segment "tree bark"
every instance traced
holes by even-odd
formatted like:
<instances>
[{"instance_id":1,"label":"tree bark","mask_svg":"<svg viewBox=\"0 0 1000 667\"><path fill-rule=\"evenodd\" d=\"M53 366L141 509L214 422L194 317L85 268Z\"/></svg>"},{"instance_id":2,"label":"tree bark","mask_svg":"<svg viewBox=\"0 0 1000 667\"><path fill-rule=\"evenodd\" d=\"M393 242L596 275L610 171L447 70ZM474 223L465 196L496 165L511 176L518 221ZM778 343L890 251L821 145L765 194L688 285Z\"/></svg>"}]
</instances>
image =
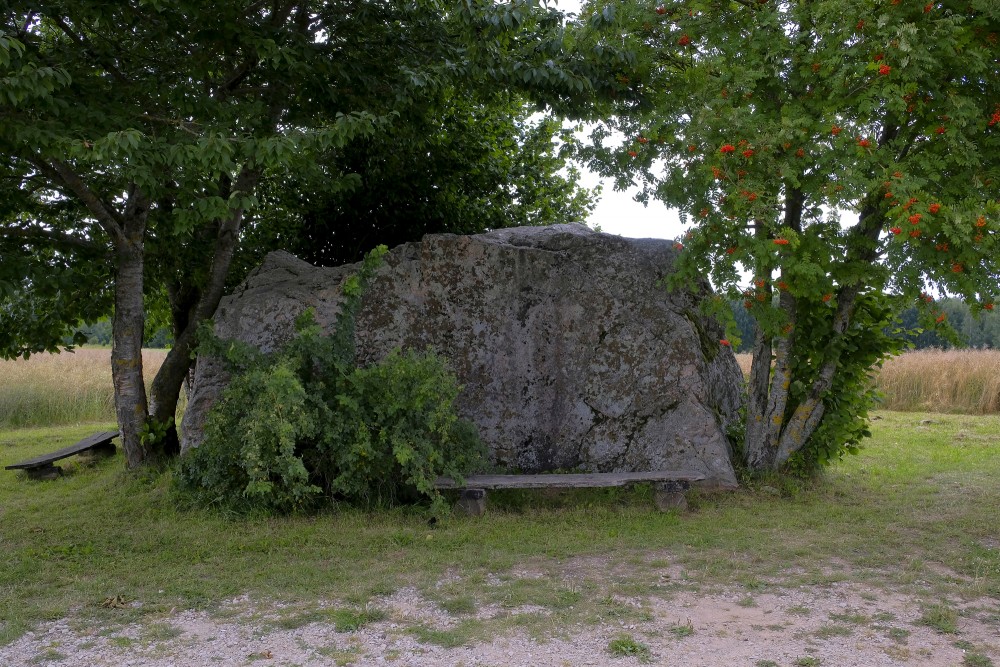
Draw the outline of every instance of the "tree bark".
<instances>
[{"instance_id":1,"label":"tree bark","mask_svg":"<svg viewBox=\"0 0 1000 667\"><path fill-rule=\"evenodd\" d=\"M115 392L115 406L127 467L133 469L147 463L150 454L142 441L142 434L148 418L147 396L143 379L142 352L145 318L143 295L144 243L148 205L140 193L133 191L129 198L123 221L124 242L116 244L115 310L113 322L112 375Z\"/></svg>"},{"instance_id":2,"label":"tree bark","mask_svg":"<svg viewBox=\"0 0 1000 667\"><path fill-rule=\"evenodd\" d=\"M784 336L777 339L777 343L769 339L759 351L755 345L751 374L747 429L744 449L746 466L756 470L774 468L780 439L784 425L784 414L786 410L791 379L791 353L794 342L795 300L787 291L780 291L779 305L789 316L791 327ZM774 368L771 368L771 352L773 348ZM763 334L758 333L758 344Z\"/></svg>"}]
</instances>

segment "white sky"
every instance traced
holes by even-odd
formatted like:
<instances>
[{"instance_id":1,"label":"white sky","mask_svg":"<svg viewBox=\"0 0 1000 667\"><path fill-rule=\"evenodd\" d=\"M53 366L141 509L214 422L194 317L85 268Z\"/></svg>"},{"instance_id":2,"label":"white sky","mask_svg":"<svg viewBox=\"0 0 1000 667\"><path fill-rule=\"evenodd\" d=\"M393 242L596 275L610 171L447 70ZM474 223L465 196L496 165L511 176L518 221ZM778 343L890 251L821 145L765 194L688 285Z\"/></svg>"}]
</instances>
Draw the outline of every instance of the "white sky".
<instances>
[{"instance_id":1,"label":"white sky","mask_svg":"<svg viewBox=\"0 0 1000 667\"><path fill-rule=\"evenodd\" d=\"M633 199L639 188L634 187L627 191L615 191L613 179L602 179L581 164L578 166L582 173L581 184L589 189L600 183L604 187L597 206L588 221L592 226L599 225L602 231L627 237L642 238L678 238L684 233L676 212L669 209L658 201L652 199L646 207ZM553 3L559 9L566 12L579 12L582 0L557 0ZM583 140L587 140L584 132Z\"/></svg>"},{"instance_id":2,"label":"white sky","mask_svg":"<svg viewBox=\"0 0 1000 667\"><path fill-rule=\"evenodd\" d=\"M627 191L614 191L614 179L601 179L597 174L587 170L585 165L578 165L582 173L581 184L589 188L602 183L603 189L598 204L588 221L592 226L599 225L602 231L627 237L642 238L675 238L682 235L683 229L676 211L669 209L658 200L650 200L647 206L635 201L634 197L639 188L634 187Z\"/></svg>"}]
</instances>

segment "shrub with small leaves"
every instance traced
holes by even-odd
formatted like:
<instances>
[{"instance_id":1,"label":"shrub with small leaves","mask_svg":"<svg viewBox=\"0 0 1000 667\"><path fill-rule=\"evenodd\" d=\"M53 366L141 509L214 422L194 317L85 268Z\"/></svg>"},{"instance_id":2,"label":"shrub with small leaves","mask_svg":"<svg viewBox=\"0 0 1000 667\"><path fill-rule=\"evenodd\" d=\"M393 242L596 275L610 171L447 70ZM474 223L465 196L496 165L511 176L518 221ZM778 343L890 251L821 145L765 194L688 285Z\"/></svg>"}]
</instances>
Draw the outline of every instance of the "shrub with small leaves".
<instances>
[{"instance_id":1,"label":"shrub with small leaves","mask_svg":"<svg viewBox=\"0 0 1000 667\"><path fill-rule=\"evenodd\" d=\"M433 483L439 475L458 479L484 463L485 450L473 425L459 418L453 406L460 387L442 359L430 352L394 352L381 361L364 369L354 366L354 322L362 293L386 249L382 247L368 256L359 272L345 283L341 314L333 334L325 335L308 310L296 323L297 336L278 350L268 355L238 341L221 341L208 331L201 350L225 361L233 379L207 417L204 442L182 458L177 479L180 490L198 504L210 504L241 512L254 511L285 513L313 509L335 498L368 504L429 497L436 515L444 511L444 502Z\"/></svg>"}]
</instances>

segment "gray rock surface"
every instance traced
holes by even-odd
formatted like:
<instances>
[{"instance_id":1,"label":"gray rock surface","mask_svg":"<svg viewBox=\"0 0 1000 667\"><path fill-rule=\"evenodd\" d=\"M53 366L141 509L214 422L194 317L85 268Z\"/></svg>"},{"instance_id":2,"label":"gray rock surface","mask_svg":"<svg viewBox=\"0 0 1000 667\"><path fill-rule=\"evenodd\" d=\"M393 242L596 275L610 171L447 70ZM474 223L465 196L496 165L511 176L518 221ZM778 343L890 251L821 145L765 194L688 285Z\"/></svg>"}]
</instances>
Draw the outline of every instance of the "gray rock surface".
<instances>
[{"instance_id":1,"label":"gray rock surface","mask_svg":"<svg viewBox=\"0 0 1000 667\"><path fill-rule=\"evenodd\" d=\"M708 294L706 285L670 293L659 284L677 257L670 241L620 238L573 225L505 229L476 236L432 235L391 250L365 296L357 327L358 359L363 363L377 360L395 348L432 349L448 359L464 387L457 404L459 412L476 423L497 464L526 472L574 469L603 472L681 469L705 474L708 486L736 486L725 429L739 409L742 375L730 350L720 346L721 328L697 314L698 299ZM317 268L282 252L272 253L216 312L216 333L270 350L293 336L295 318L311 306L320 325L331 326L339 313L340 285L357 267ZM199 444L206 412L225 386L226 375L213 360L201 360L183 423L183 448Z\"/></svg>"}]
</instances>

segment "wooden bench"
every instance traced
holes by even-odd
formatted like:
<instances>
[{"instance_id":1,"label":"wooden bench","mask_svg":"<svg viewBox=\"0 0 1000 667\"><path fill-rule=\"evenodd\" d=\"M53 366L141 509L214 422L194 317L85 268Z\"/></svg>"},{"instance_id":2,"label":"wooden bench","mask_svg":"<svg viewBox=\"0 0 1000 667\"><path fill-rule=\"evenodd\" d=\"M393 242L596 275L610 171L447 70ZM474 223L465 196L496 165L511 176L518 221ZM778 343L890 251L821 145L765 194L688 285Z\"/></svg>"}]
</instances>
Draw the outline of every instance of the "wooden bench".
<instances>
[{"instance_id":1,"label":"wooden bench","mask_svg":"<svg viewBox=\"0 0 1000 667\"><path fill-rule=\"evenodd\" d=\"M659 510L685 509L687 505L684 493L692 482L704 480L703 474L686 471L654 471L648 472L614 473L498 475L471 475L464 477L465 485L460 485L450 478L439 477L434 485L440 489L460 489L460 497L457 505L458 509L471 516L480 516L486 511L486 489L595 488L617 487L646 482L655 484L654 500Z\"/></svg>"},{"instance_id":2,"label":"wooden bench","mask_svg":"<svg viewBox=\"0 0 1000 667\"><path fill-rule=\"evenodd\" d=\"M53 465L54 462L74 455L84 453L94 458L101 458L114 455L117 447L110 441L119 436L119 431L108 431L94 434L76 443L65 448L5 467L8 470L22 469L26 471L29 477L33 479L55 479L63 473L60 467Z\"/></svg>"}]
</instances>

